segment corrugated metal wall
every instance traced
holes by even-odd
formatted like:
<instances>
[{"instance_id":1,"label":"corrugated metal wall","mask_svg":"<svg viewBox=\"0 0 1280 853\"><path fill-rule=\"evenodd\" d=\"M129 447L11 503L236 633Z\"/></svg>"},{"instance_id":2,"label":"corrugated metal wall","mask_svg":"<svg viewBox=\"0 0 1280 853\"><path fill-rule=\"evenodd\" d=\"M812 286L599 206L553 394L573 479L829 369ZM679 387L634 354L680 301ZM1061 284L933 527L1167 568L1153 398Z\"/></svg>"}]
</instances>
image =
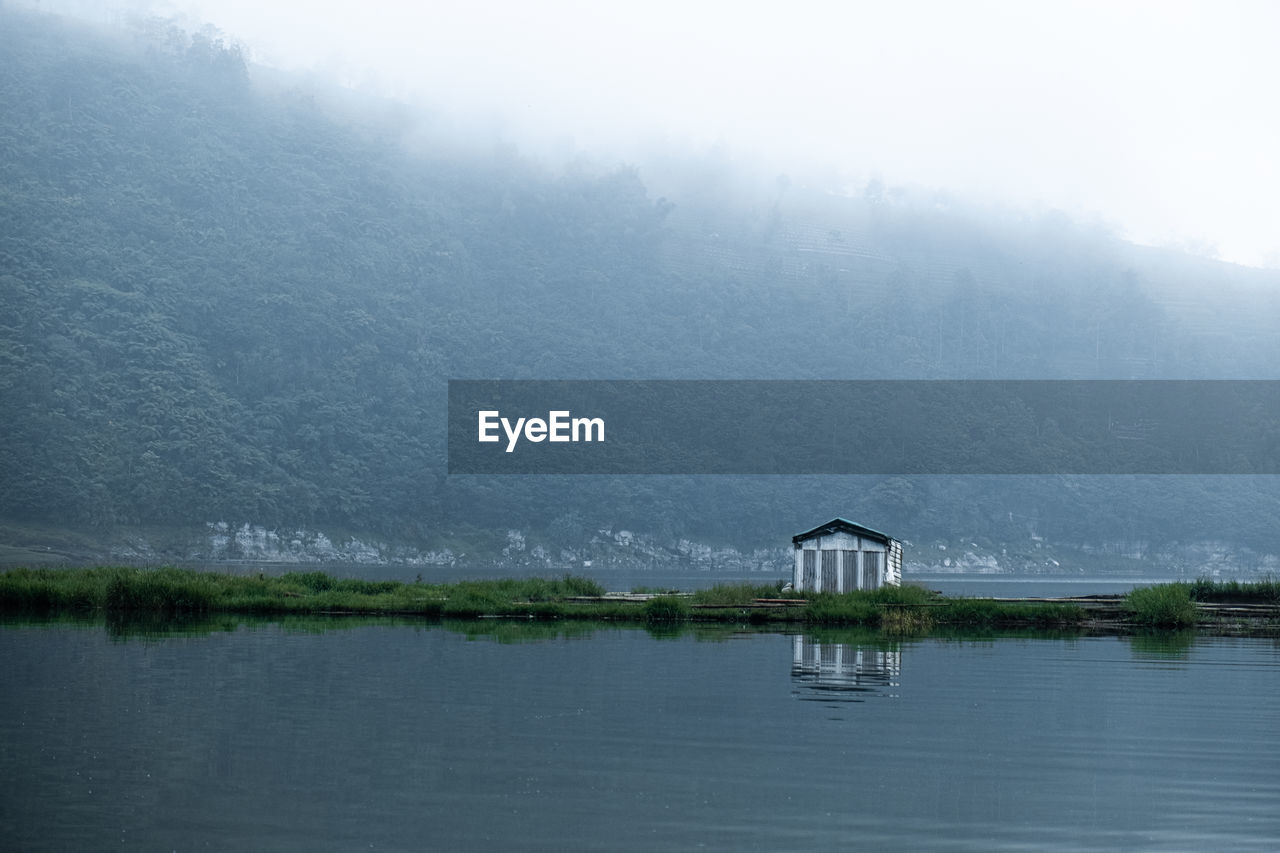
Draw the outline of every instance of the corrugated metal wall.
<instances>
[{"instance_id":1,"label":"corrugated metal wall","mask_svg":"<svg viewBox=\"0 0 1280 853\"><path fill-rule=\"evenodd\" d=\"M899 585L901 581L902 547L900 542L892 539L887 546L882 542L844 532L838 532L806 540L796 547L792 583L796 590L819 590L825 592L840 592L858 589L877 589L885 585Z\"/></svg>"}]
</instances>

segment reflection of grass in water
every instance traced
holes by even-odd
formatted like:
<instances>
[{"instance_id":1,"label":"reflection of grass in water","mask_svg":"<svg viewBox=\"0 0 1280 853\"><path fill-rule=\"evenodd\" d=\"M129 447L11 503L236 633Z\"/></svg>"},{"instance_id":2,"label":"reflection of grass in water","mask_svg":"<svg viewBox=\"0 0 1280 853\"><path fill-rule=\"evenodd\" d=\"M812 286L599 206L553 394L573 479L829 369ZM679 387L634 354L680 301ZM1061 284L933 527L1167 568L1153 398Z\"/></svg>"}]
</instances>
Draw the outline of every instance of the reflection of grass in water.
<instances>
[{"instance_id":1,"label":"reflection of grass in water","mask_svg":"<svg viewBox=\"0 0 1280 853\"><path fill-rule=\"evenodd\" d=\"M651 637L657 640L674 640L682 638L688 633L687 626L677 622L670 622L652 621L645 624L644 628Z\"/></svg>"},{"instance_id":2,"label":"reflection of grass in water","mask_svg":"<svg viewBox=\"0 0 1280 853\"><path fill-rule=\"evenodd\" d=\"M1134 655L1142 658L1179 660L1188 658L1190 650L1196 639L1196 631L1185 629L1173 631L1143 631L1128 637Z\"/></svg>"},{"instance_id":3,"label":"reflection of grass in water","mask_svg":"<svg viewBox=\"0 0 1280 853\"><path fill-rule=\"evenodd\" d=\"M994 625L978 626L955 624L950 625L945 624L937 626L927 634L927 639L945 642L990 644L1000 640L1015 639L1040 640L1059 640L1078 639L1083 633L1081 628L1069 625L1048 627L1018 626L1014 627Z\"/></svg>"},{"instance_id":4,"label":"reflection of grass in water","mask_svg":"<svg viewBox=\"0 0 1280 853\"><path fill-rule=\"evenodd\" d=\"M874 628L860 626L858 627L806 627L802 636L813 642L823 644L831 644L852 645L882 651L897 651L903 647L903 638L891 636Z\"/></svg>"},{"instance_id":5,"label":"reflection of grass in water","mask_svg":"<svg viewBox=\"0 0 1280 853\"><path fill-rule=\"evenodd\" d=\"M486 639L505 644L588 637L600 631L639 630L641 626L578 620L550 622L523 619L461 620L424 620L416 617L377 615L336 615L284 614L266 615L216 614L203 616L80 612L76 613L22 614L7 613L0 616L0 627L70 627L96 630L104 628L116 640L158 640L187 637L202 637L220 633L232 633L242 628L277 627L285 632L317 635L374 626L442 629L474 639Z\"/></svg>"},{"instance_id":6,"label":"reflection of grass in water","mask_svg":"<svg viewBox=\"0 0 1280 853\"><path fill-rule=\"evenodd\" d=\"M543 621L502 619L484 620L465 620L449 619L439 623L444 629L463 635L469 640L488 640L502 644L515 644L541 642L554 640L587 638L602 630L619 630L618 626L602 622L574 621L553 622Z\"/></svg>"},{"instance_id":7,"label":"reflection of grass in water","mask_svg":"<svg viewBox=\"0 0 1280 853\"><path fill-rule=\"evenodd\" d=\"M17 613L9 612L0 617L0 627L68 627L94 630L104 628L112 638L121 640L202 637L220 633L230 633L242 628L277 626L287 632L317 634L371 625L387 625L422 626L422 620L402 617L372 616L365 617L281 614L270 616L231 614L205 614L201 615L152 613L88 612Z\"/></svg>"},{"instance_id":8,"label":"reflection of grass in water","mask_svg":"<svg viewBox=\"0 0 1280 853\"><path fill-rule=\"evenodd\" d=\"M416 616L293 614L257 615L229 614L181 615L62 612L39 614L0 613L0 627L65 627L106 630L114 640L127 641L198 637L265 627L277 627L286 632L317 634L375 626L441 629L475 640L487 640L502 644L534 643L566 639L585 639L601 632L641 630L658 639L692 638L699 642L724 642L749 634L779 634L779 626L754 627L731 623L703 622L662 622L569 620L545 621L526 619L468 619L424 620ZM895 651L926 640L962 643L990 643L1005 639L1062 640L1081 637L1079 629L1049 629L937 625L925 634L895 634L867 625L846 627L809 625L804 628L804 636L816 643L846 644L883 651ZM1170 659L1184 657L1197 635L1192 631L1146 631L1129 638L1136 655Z\"/></svg>"},{"instance_id":9,"label":"reflection of grass in water","mask_svg":"<svg viewBox=\"0 0 1280 853\"><path fill-rule=\"evenodd\" d=\"M186 637L203 637L221 633L233 633L242 628L277 627L287 633L318 635L340 630L348 630L376 625L383 626L422 626L421 620L389 616L333 616L302 614L257 615L215 614L200 616L107 613L100 617L85 618L87 624L104 625L112 638L119 640L158 640Z\"/></svg>"},{"instance_id":10,"label":"reflection of grass in water","mask_svg":"<svg viewBox=\"0 0 1280 853\"><path fill-rule=\"evenodd\" d=\"M885 610L880 617L880 627L884 632L899 635L915 635L927 633L932 627L934 623L931 613L920 610L911 610L900 608Z\"/></svg>"},{"instance_id":11,"label":"reflection of grass in water","mask_svg":"<svg viewBox=\"0 0 1280 853\"><path fill-rule=\"evenodd\" d=\"M570 620L562 622L543 622L521 619L489 619L483 620L445 620L439 624L446 629L466 636L470 639L490 639L502 643L536 642L549 640L587 638L601 632L636 631L641 630L658 639L675 639L689 637L699 642L725 642L748 633L777 633L776 631L744 629L741 625L699 622L666 622L640 623L634 620L624 622L612 621Z\"/></svg>"},{"instance_id":12,"label":"reflection of grass in water","mask_svg":"<svg viewBox=\"0 0 1280 853\"><path fill-rule=\"evenodd\" d=\"M95 624L104 624L109 636L116 640L156 640L183 637L204 637L219 633L232 633L240 627L241 619L229 615L218 618L180 616L152 613L133 615L109 611L102 619L101 623L94 619Z\"/></svg>"}]
</instances>

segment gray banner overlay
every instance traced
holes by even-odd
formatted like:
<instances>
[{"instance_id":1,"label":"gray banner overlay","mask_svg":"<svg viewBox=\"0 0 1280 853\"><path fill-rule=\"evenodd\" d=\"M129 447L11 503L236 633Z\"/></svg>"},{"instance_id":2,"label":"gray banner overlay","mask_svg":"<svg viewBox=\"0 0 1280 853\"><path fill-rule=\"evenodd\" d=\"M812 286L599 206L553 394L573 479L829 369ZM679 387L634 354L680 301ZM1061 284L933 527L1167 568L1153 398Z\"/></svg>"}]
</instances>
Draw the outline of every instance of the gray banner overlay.
<instances>
[{"instance_id":1,"label":"gray banner overlay","mask_svg":"<svg viewBox=\"0 0 1280 853\"><path fill-rule=\"evenodd\" d=\"M1280 381L1264 380L783 381L729 380L450 380L449 389L448 465L450 474L1280 474Z\"/></svg>"}]
</instances>

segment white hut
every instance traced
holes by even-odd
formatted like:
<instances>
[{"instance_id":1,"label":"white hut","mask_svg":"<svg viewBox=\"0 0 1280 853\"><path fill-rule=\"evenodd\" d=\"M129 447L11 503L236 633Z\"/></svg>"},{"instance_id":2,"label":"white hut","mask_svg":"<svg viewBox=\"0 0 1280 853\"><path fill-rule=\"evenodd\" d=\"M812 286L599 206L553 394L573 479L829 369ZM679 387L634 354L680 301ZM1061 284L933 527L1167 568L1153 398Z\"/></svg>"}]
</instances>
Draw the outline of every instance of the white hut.
<instances>
[{"instance_id":1,"label":"white hut","mask_svg":"<svg viewBox=\"0 0 1280 853\"><path fill-rule=\"evenodd\" d=\"M836 519L793 537L794 553L793 585L795 589L834 592L876 589L884 585L897 585L901 584L902 548L901 542L887 535L841 518Z\"/></svg>"}]
</instances>

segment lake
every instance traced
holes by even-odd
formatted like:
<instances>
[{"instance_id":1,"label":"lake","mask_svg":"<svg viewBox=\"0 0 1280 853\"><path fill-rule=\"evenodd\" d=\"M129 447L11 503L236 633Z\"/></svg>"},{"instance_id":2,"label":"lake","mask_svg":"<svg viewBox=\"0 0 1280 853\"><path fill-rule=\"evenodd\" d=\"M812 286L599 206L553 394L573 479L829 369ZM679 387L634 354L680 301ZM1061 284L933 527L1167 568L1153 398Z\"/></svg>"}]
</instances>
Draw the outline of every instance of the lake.
<instances>
[{"instance_id":1,"label":"lake","mask_svg":"<svg viewBox=\"0 0 1280 853\"><path fill-rule=\"evenodd\" d=\"M812 636L708 630L656 635L645 630L495 623L437 626L335 620L239 624L232 618L224 629L191 636L123 636L100 624L0 625L0 847L10 850L117 849L178 850L617 850L1046 849L1271 850L1280 836L1280 646L1276 641L1192 636L885 640L830 630Z\"/></svg>"}]
</instances>

